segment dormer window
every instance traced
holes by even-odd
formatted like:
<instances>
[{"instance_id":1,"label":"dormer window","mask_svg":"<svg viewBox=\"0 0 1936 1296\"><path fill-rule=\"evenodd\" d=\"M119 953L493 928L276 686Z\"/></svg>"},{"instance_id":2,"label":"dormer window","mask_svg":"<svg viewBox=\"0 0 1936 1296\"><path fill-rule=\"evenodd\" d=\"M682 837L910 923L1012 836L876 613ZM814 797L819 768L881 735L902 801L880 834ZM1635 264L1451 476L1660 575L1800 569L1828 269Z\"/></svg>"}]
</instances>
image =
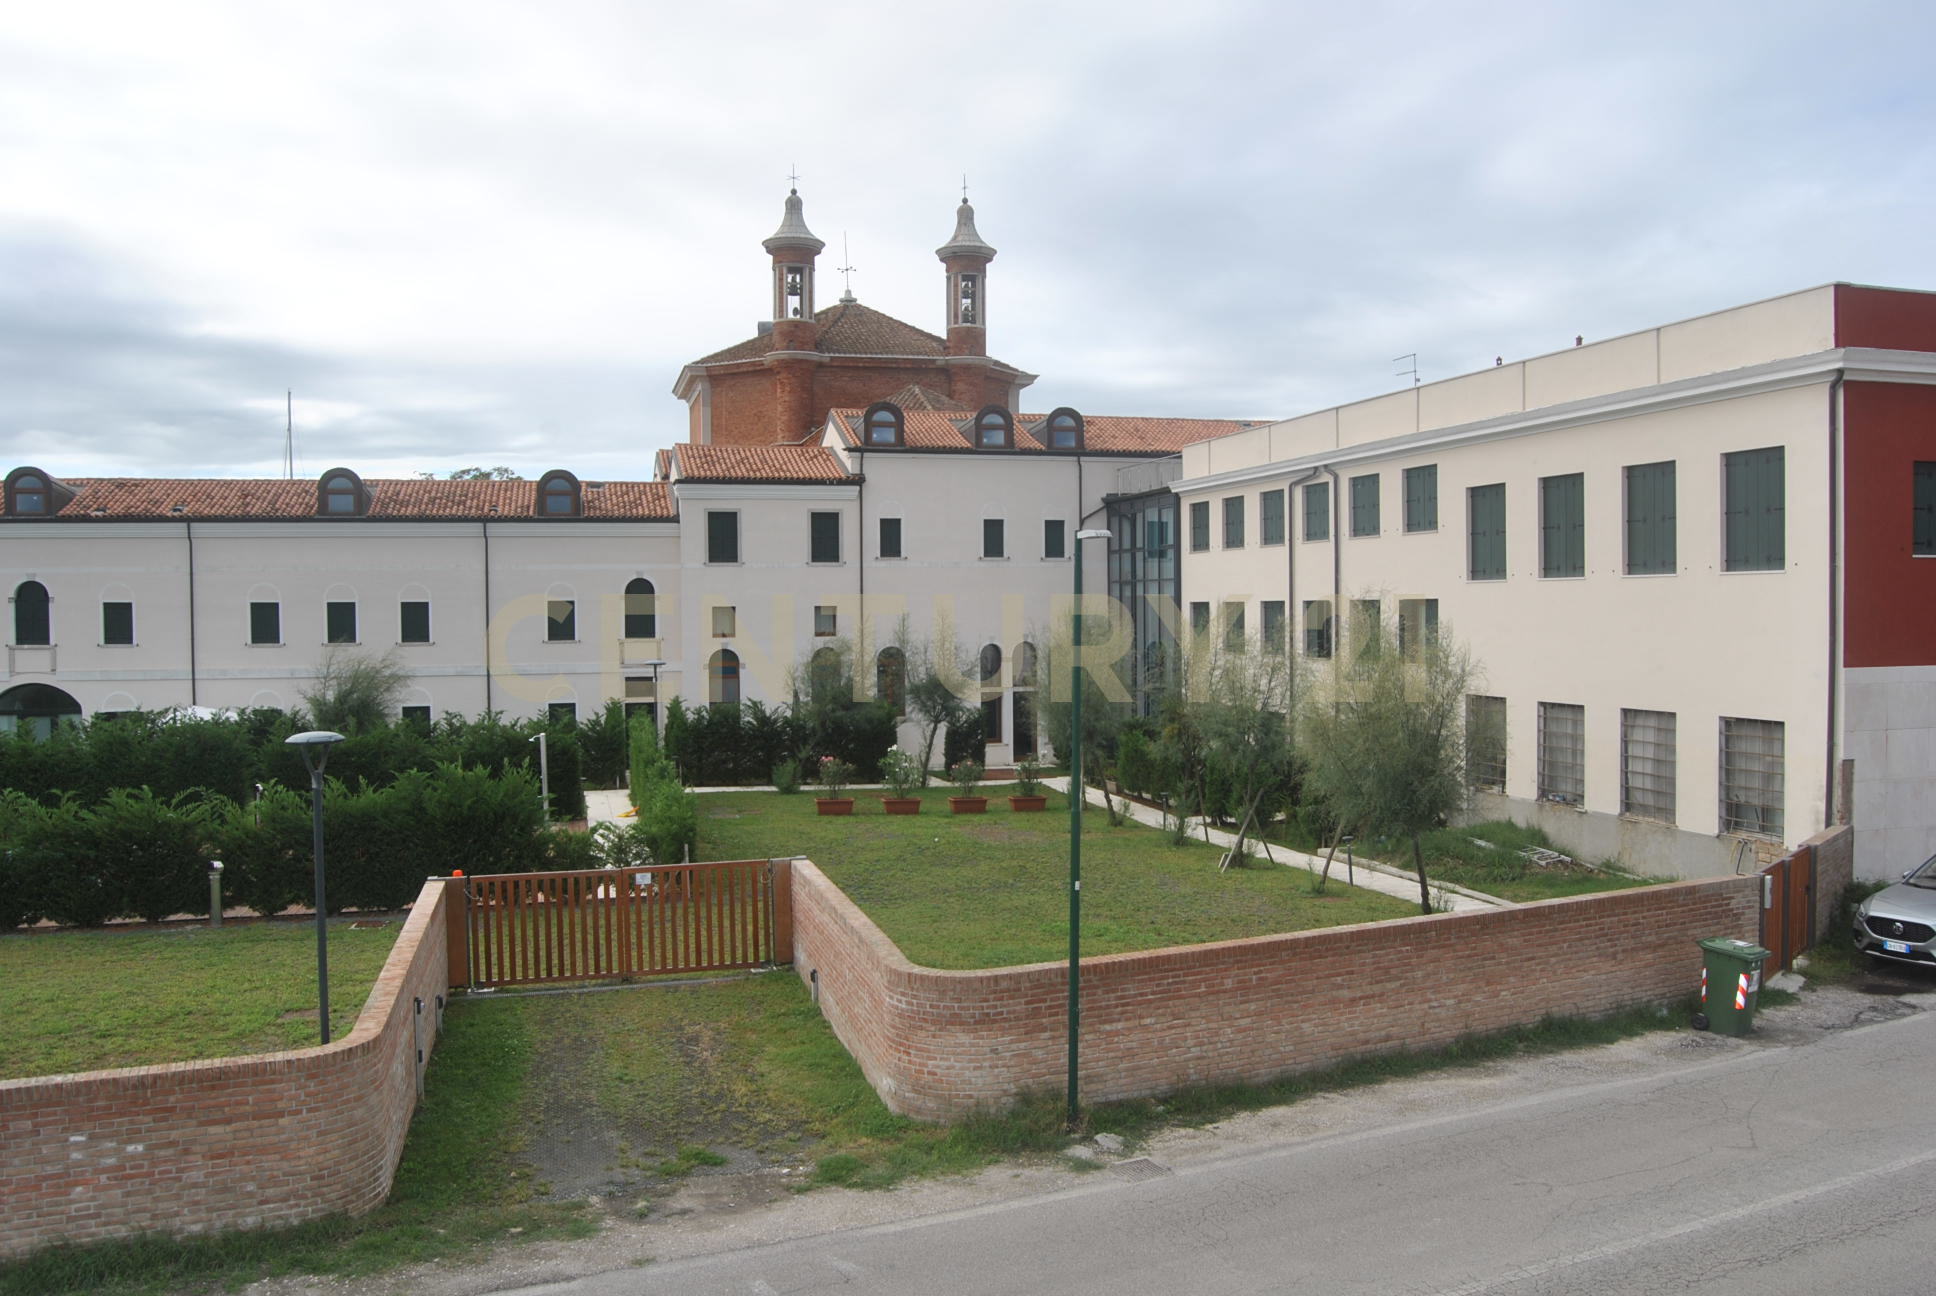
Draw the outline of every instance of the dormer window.
<instances>
[{"instance_id":1,"label":"dormer window","mask_svg":"<svg viewBox=\"0 0 1936 1296\"><path fill-rule=\"evenodd\" d=\"M1045 421L1047 445L1055 450L1081 450L1084 443L1084 422L1082 416L1073 409L1062 407L1052 412Z\"/></svg>"},{"instance_id":2,"label":"dormer window","mask_svg":"<svg viewBox=\"0 0 1936 1296\"><path fill-rule=\"evenodd\" d=\"M566 517L582 515L582 500L579 481L569 472L557 470L545 475L539 483L537 507L539 514L546 517Z\"/></svg>"},{"instance_id":3,"label":"dormer window","mask_svg":"<svg viewBox=\"0 0 1936 1296\"><path fill-rule=\"evenodd\" d=\"M1013 416L1007 409L997 406L987 406L976 416L976 446L983 448L1010 448L1013 444Z\"/></svg>"},{"instance_id":4,"label":"dormer window","mask_svg":"<svg viewBox=\"0 0 1936 1296\"><path fill-rule=\"evenodd\" d=\"M904 444L904 430L903 413L898 406L890 402L878 402L867 408L863 419L865 444L869 446L894 445Z\"/></svg>"},{"instance_id":5,"label":"dormer window","mask_svg":"<svg viewBox=\"0 0 1936 1296\"><path fill-rule=\"evenodd\" d=\"M318 494L318 514L330 517L350 517L364 515L367 511L367 492L359 477L351 470L338 468L327 472L319 479Z\"/></svg>"},{"instance_id":6,"label":"dormer window","mask_svg":"<svg viewBox=\"0 0 1936 1296\"><path fill-rule=\"evenodd\" d=\"M9 512L18 515L44 515L47 510L47 491L45 479L33 474L24 474L15 478L12 486Z\"/></svg>"}]
</instances>

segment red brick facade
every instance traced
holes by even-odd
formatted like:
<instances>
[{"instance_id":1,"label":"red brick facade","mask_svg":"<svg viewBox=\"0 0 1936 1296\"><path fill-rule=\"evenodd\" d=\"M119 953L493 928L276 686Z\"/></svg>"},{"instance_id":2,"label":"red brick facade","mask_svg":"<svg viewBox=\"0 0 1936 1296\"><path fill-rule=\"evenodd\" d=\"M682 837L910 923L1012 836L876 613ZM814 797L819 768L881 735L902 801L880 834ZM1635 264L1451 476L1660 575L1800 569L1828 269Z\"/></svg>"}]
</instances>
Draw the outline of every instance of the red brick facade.
<instances>
[{"instance_id":1,"label":"red brick facade","mask_svg":"<svg viewBox=\"0 0 1936 1296\"><path fill-rule=\"evenodd\" d=\"M0 1256L19 1255L56 1241L85 1242L151 1230L180 1234L291 1223L338 1211L361 1214L387 1196L417 1098L416 1082L437 1030L437 1002L448 986L444 882L432 879L421 893L350 1035L327 1046L255 1056L0 1082Z\"/></svg>"},{"instance_id":2,"label":"red brick facade","mask_svg":"<svg viewBox=\"0 0 1936 1296\"><path fill-rule=\"evenodd\" d=\"M1450 914L1084 960L1081 1071L1084 1096L1093 1101L1157 1094L1195 1083L1254 1082L1377 1052L1444 1045L1466 1035L1531 1023L1549 1014L1599 1015L1635 1004L1668 1002L1698 987L1701 961L1695 940L1713 935L1758 939L1760 878L1747 876L1678 883L1488 911ZM795 970L816 987L821 1009L890 1109L919 1119L949 1119L1032 1090L1060 1090L1066 1073L1066 966L1054 963L981 971L941 971L914 966L816 867L801 859L793 873Z\"/></svg>"}]
</instances>

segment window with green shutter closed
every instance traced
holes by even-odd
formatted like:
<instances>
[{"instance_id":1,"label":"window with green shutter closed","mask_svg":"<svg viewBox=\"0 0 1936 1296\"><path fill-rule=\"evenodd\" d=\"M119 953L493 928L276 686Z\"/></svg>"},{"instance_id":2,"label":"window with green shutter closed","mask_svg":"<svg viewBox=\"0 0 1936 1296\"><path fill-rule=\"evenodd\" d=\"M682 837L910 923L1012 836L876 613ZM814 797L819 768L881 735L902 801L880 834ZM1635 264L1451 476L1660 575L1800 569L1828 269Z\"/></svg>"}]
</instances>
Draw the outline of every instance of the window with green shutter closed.
<instances>
[{"instance_id":1,"label":"window with green shutter closed","mask_svg":"<svg viewBox=\"0 0 1936 1296\"><path fill-rule=\"evenodd\" d=\"M1285 539L1285 492L1281 490L1262 492L1259 497L1260 531L1260 543L1266 545L1281 544Z\"/></svg>"},{"instance_id":2,"label":"window with green shutter closed","mask_svg":"<svg viewBox=\"0 0 1936 1296\"><path fill-rule=\"evenodd\" d=\"M1404 496L1404 528L1407 533L1436 531L1438 524L1437 472L1435 464L1405 469L1403 474Z\"/></svg>"},{"instance_id":3,"label":"window with green shutter closed","mask_svg":"<svg viewBox=\"0 0 1936 1296\"><path fill-rule=\"evenodd\" d=\"M1468 489L1468 522L1469 578L1473 580L1502 580L1506 578L1506 504L1504 483L1498 483Z\"/></svg>"},{"instance_id":4,"label":"window with green shutter closed","mask_svg":"<svg viewBox=\"0 0 1936 1296\"><path fill-rule=\"evenodd\" d=\"M1914 466L1912 538L1912 554L1918 556L1936 556L1936 462L1916 462Z\"/></svg>"},{"instance_id":5,"label":"window with green shutter closed","mask_svg":"<svg viewBox=\"0 0 1936 1296\"><path fill-rule=\"evenodd\" d=\"M1303 487L1303 538L1308 541L1322 541L1330 538L1330 500L1328 483L1314 483Z\"/></svg>"},{"instance_id":6,"label":"window with green shutter closed","mask_svg":"<svg viewBox=\"0 0 1936 1296\"><path fill-rule=\"evenodd\" d=\"M1189 514L1190 524L1190 546L1193 551L1208 550L1210 541L1209 501L1195 501L1190 504Z\"/></svg>"},{"instance_id":7,"label":"window with green shutter closed","mask_svg":"<svg viewBox=\"0 0 1936 1296\"><path fill-rule=\"evenodd\" d=\"M1731 571L1779 570L1785 566L1785 450L1779 446L1724 455L1725 570Z\"/></svg>"},{"instance_id":8,"label":"window with green shutter closed","mask_svg":"<svg viewBox=\"0 0 1936 1296\"><path fill-rule=\"evenodd\" d=\"M1628 574L1670 574L1677 571L1676 461L1665 462L1628 466L1625 470L1625 569Z\"/></svg>"},{"instance_id":9,"label":"window with green shutter closed","mask_svg":"<svg viewBox=\"0 0 1936 1296\"><path fill-rule=\"evenodd\" d=\"M1377 473L1350 478L1351 533L1354 537L1377 536L1381 531L1380 514L1379 479Z\"/></svg>"},{"instance_id":10,"label":"window with green shutter closed","mask_svg":"<svg viewBox=\"0 0 1936 1296\"><path fill-rule=\"evenodd\" d=\"M1543 577L1579 577L1584 575L1584 477L1578 473L1540 478L1541 504L1541 573Z\"/></svg>"}]
</instances>

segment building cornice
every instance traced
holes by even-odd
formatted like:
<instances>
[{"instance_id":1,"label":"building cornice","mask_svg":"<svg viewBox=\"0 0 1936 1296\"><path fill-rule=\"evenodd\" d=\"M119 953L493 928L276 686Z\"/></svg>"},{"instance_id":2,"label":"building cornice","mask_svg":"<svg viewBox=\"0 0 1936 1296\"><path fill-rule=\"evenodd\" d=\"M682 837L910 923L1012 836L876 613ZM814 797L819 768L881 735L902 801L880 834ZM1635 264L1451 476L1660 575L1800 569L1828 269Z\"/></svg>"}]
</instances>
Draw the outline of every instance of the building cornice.
<instances>
[{"instance_id":1,"label":"building cornice","mask_svg":"<svg viewBox=\"0 0 1936 1296\"><path fill-rule=\"evenodd\" d=\"M1578 427L1607 420L1656 413L1824 383L1841 373L1847 380L1936 385L1936 353L1859 348L1842 348L1711 374L1455 425L1429 429L1180 480L1171 487L1178 494L1226 488L1322 466L1337 466L1412 455ZM1268 425L1249 432L1267 432Z\"/></svg>"},{"instance_id":2,"label":"building cornice","mask_svg":"<svg viewBox=\"0 0 1936 1296\"><path fill-rule=\"evenodd\" d=\"M850 485L790 483L689 483L674 481L671 485L677 498L699 501L766 499L844 501L856 499L858 493L858 483Z\"/></svg>"}]
</instances>

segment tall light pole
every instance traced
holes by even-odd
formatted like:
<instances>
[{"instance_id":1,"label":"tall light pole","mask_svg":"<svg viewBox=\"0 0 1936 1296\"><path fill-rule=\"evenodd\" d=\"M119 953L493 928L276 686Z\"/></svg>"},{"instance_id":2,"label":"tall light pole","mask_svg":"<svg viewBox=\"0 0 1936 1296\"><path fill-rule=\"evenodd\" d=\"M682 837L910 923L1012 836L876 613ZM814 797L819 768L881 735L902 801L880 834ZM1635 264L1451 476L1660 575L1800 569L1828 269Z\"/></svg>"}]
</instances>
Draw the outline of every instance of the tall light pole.
<instances>
[{"instance_id":1,"label":"tall light pole","mask_svg":"<svg viewBox=\"0 0 1936 1296\"><path fill-rule=\"evenodd\" d=\"M1073 663L1072 676L1074 691L1071 722L1069 950L1068 985L1068 1015L1066 1120L1072 1130L1079 1122L1078 1062L1080 1018L1080 863L1082 816L1085 793L1083 770L1082 713L1084 689L1082 668L1083 586L1083 541L1093 539L1109 540L1111 533L1104 529L1089 529L1076 532L1074 550L1074 600L1072 632Z\"/></svg>"},{"instance_id":2,"label":"tall light pole","mask_svg":"<svg viewBox=\"0 0 1936 1296\"><path fill-rule=\"evenodd\" d=\"M537 744L539 754L541 789L541 804L548 823L550 815L548 763L548 734L542 730L528 740Z\"/></svg>"},{"instance_id":3,"label":"tall light pole","mask_svg":"<svg viewBox=\"0 0 1936 1296\"><path fill-rule=\"evenodd\" d=\"M323 810L324 771L330 747L345 740L344 735L331 731L306 731L289 737L285 743L298 747L310 776L312 800L312 838L315 896L315 918L320 1032L322 1045L330 1043L326 918L325 857Z\"/></svg>"},{"instance_id":4,"label":"tall light pole","mask_svg":"<svg viewBox=\"0 0 1936 1296\"><path fill-rule=\"evenodd\" d=\"M638 664L651 668L652 673L652 713L655 732L655 746L662 746L660 739L662 735L662 708L659 685L661 669L669 663L663 659L655 659Z\"/></svg>"}]
</instances>

